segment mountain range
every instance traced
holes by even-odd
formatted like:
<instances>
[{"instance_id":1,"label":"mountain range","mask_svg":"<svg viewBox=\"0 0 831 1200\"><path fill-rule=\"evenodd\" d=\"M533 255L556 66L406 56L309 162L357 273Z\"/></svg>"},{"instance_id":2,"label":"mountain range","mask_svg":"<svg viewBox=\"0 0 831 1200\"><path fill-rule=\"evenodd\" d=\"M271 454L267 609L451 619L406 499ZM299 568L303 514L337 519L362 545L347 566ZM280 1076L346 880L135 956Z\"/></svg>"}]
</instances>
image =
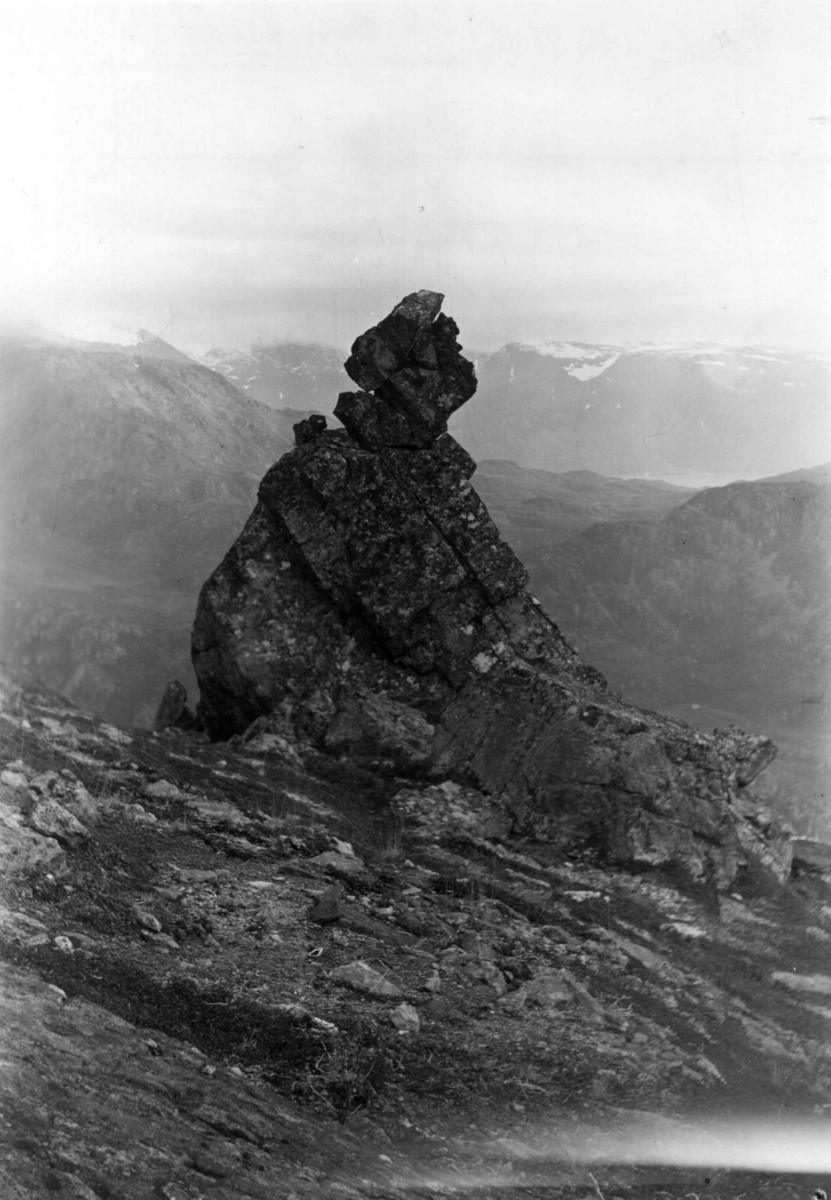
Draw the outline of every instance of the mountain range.
<instances>
[{"instance_id":1,"label":"mountain range","mask_svg":"<svg viewBox=\"0 0 831 1200\"><path fill-rule=\"evenodd\" d=\"M821 354L719 346L645 346L632 348L551 342L532 344L512 343L476 360L479 388L474 402L455 416L450 429L477 459L510 459L523 466L558 471L588 469L605 475L653 477L691 486L777 474L831 459L831 363Z\"/></svg>"},{"instance_id":2,"label":"mountain range","mask_svg":"<svg viewBox=\"0 0 831 1200\"><path fill-rule=\"evenodd\" d=\"M781 755L769 774L792 818L821 820L824 837L831 831L827 813L827 780L831 762L831 741L828 734L828 687L831 676L831 493L828 465L781 478L736 483L699 492L655 522L636 520L594 525L559 544L529 548L525 558L537 596L588 658L632 701L672 713L703 728L735 722L771 735Z\"/></svg>"},{"instance_id":3,"label":"mountain range","mask_svg":"<svg viewBox=\"0 0 831 1200\"><path fill-rule=\"evenodd\" d=\"M11 337L0 343L2 525L4 654L86 706L130 724L151 722L154 700L171 674L189 675L187 633L200 583L245 521L261 474L292 443L291 424L305 414L274 411L238 390L224 378L153 338L121 346Z\"/></svg>"},{"instance_id":4,"label":"mountain range","mask_svg":"<svg viewBox=\"0 0 831 1200\"><path fill-rule=\"evenodd\" d=\"M479 393L461 412L472 417L460 435L469 449L514 450L514 456L481 461L473 481L503 535L530 570L533 588L563 629L629 698L704 726L734 721L770 734L780 743L780 764L766 774L800 779L801 794L819 802L826 751L822 750L827 652L822 623L827 619L827 469L799 470L795 445L809 463L822 443L808 451L805 412L815 410L825 364L815 357L742 352L733 362L735 379L752 373L760 391L719 389L725 379L700 350L654 351L560 345L557 350L512 346L478 359ZM2 587L4 655L82 705L126 724L149 725L165 682L175 675L193 689L187 640L200 584L223 557L251 510L259 479L293 441L292 426L311 411L330 411L346 377L333 348L290 345L208 357L228 375L196 361L153 334L120 332L115 340L6 336L0 345L4 579ZM527 382L540 369L574 389L608 387L624 372L631 390L638 370L655 371L710 386L701 407L687 396L686 426L712 420L719 394L747 407L753 395L772 396L783 373L806 384L779 394L800 396L803 416L779 442L778 454L790 453L784 478L698 491L654 479L628 479L584 467L555 472L526 464L529 459L547 459L545 431L521 439L522 420L493 422L495 380L502 371L515 396L522 363ZM570 401L577 423L569 431L560 413L564 444L587 448L585 419ZM682 449L666 471L676 480L698 463ZM760 430L750 422L734 453L749 454ZM548 411L528 399L527 411Z\"/></svg>"},{"instance_id":5,"label":"mountain range","mask_svg":"<svg viewBox=\"0 0 831 1200\"><path fill-rule=\"evenodd\" d=\"M452 417L450 429L477 460L504 460L557 473L585 469L604 476L653 478L694 488L781 473L831 459L831 360L821 353L706 344L628 346L552 341L508 344L494 352L472 353L479 383L475 400ZM350 385L341 365L344 354L331 346L292 343L254 346L246 350L211 350L200 359L252 396L273 407L330 408L337 393Z\"/></svg>"},{"instance_id":6,"label":"mountain range","mask_svg":"<svg viewBox=\"0 0 831 1200\"><path fill-rule=\"evenodd\" d=\"M338 399L342 429L303 409L277 411L148 334L118 342L8 339L1 346L5 649L24 672L0 666L0 1015L5 1037L3 1185L13 1197L319 1197L568 1195L794 1199L829 1186L831 845L791 832L781 819L805 785L791 757L783 795L762 790L776 750L765 732L723 728L736 716L787 723L821 714L828 653L829 466L696 491L575 468L559 475L501 459L481 466L445 430L448 413L471 398L476 383L437 293L417 292L356 342L346 368L361 391ZM30 678L38 673L110 718L122 707L143 717L178 664L190 627L201 696L196 721L168 711L152 732L120 728ZM477 483L530 568L536 594L474 488ZM635 687L684 711L667 716L630 703ZM605 656L609 683L562 634ZM721 728L705 735L677 716L715 717Z\"/></svg>"},{"instance_id":7,"label":"mountain range","mask_svg":"<svg viewBox=\"0 0 831 1200\"><path fill-rule=\"evenodd\" d=\"M255 345L246 350L212 349L199 359L205 366L220 373L248 395L273 408L331 408L339 392L350 386L342 364L345 355L333 347L312 343L275 343Z\"/></svg>"}]
</instances>

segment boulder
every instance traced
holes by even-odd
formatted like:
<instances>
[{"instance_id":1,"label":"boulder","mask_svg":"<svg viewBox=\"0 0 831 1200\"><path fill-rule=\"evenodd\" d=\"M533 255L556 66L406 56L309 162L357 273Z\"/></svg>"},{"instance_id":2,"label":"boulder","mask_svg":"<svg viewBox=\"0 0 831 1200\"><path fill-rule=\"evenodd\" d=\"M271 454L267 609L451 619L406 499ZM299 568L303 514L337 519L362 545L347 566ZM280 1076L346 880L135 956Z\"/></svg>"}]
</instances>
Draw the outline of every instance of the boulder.
<instances>
[{"instance_id":1,"label":"boulder","mask_svg":"<svg viewBox=\"0 0 831 1200\"><path fill-rule=\"evenodd\" d=\"M327 427L326 417L320 414L314 414L293 425L295 444L299 446L315 440Z\"/></svg>"},{"instance_id":2,"label":"boulder","mask_svg":"<svg viewBox=\"0 0 831 1200\"><path fill-rule=\"evenodd\" d=\"M547 1010L555 1010L565 1008L572 1004L575 998L575 992L566 980L563 973L554 969L548 969L540 972L531 982L526 984L521 990L527 1003L535 1005Z\"/></svg>"},{"instance_id":3,"label":"boulder","mask_svg":"<svg viewBox=\"0 0 831 1200\"><path fill-rule=\"evenodd\" d=\"M356 340L344 368L362 391L341 394L334 412L356 443L374 451L386 447L428 447L446 430L448 417L476 392L476 380L473 366L459 355L458 328L452 319L440 314L443 295L425 290L406 296L387 317Z\"/></svg>"},{"instance_id":4,"label":"boulder","mask_svg":"<svg viewBox=\"0 0 831 1200\"><path fill-rule=\"evenodd\" d=\"M196 729L198 724L193 713L187 706L187 691L184 685L178 680L173 680L167 684L154 719L153 729L158 732L171 728L190 730Z\"/></svg>"},{"instance_id":5,"label":"boulder","mask_svg":"<svg viewBox=\"0 0 831 1200\"><path fill-rule=\"evenodd\" d=\"M89 832L75 816L54 799L44 799L37 802L28 813L28 823L37 833L54 838L71 847L79 846L90 837Z\"/></svg>"},{"instance_id":6,"label":"boulder","mask_svg":"<svg viewBox=\"0 0 831 1200\"><path fill-rule=\"evenodd\" d=\"M362 860L354 855L348 855L333 851L326 851L308 860L310 864L321 866L330 870L336 874L348 877L362 874L365 865Z\"/></svg>"},{"instance_id":7,"label":"boulder","mask_svg":"<svg viewBox=\"0 0 831 1200\"><path fill-rule=\"evenodd\" d=\"M402 994L401 990L380 973L361 960L357 960L343 966L336 968L329 972L329 978L334 981L343 983L356 990L378 998L399 998Z\"/></svg>"},{"instance_id":8,"label":"boulder","mask_svg":"<svg viewBox=\"0 0 831 1200\"><path fill-rule=\"evenodd\" d=\"M406 1002L402 1002L390 1015L390 1020L393 1025L401 1034L418 1033L420 1028L420 1020L418 1012L414 1006Z\"/></svg>"},{"instance_id":9,"label":"boulder","mask_svg":"<svg viewBox=\"0 0 831 1200\"><path fill-rule=\"evenodd\" d=\"M58 877L68 874L68 866L65 851L55 838L43 835L27 827L22 813L16 807L0 802L0 877L8 879L48 874Z\"/></svg>"},{"instance_id":10,"label":"boulder","mask_svg":"<svg viewBox=\"0 0 831 1200\"><path fill-rule=\"evenodd\" d=\"M733 729L709 736L673 719L635 708L609 692L602 675L583 661L528 591L526 570L503 540L471 483L475 462L445 430L448 416L476 389L473 368L460 354L455 323L440 314L441 295L419 291L356 341L346 367L361 391L341 397L335 410L346 429L302 426L297 446L271 468L260 485L257 505L235 544L201 590L192 639L192 657L200 689L198 715L212 739L231 738L259 720L362 765L464 786L464 801L481 796L482 822L445 796L446 819L470 837L518 835L554 841L566 852L588 851L631 869L666 869L708 886L727 888L751 856L779 880L788 869L788 853L777 830L775 847L759 826L749 835L737 801L776 752L770 740ZM400 796L402 806L421 810L434 787Z\"/></svg>"},{"instance_id":11,"label":"boulder","mask_svg":"<svg viewBox=\"0 0 831 1200\"><path fill-rule=\"evenodd\" d=\"M343 914L342 890L338 887L334 887L326 890L317 897L308 912L308 916L311 921L321 925L330 924L338 921Z\"/></svg>"}]
</instances>

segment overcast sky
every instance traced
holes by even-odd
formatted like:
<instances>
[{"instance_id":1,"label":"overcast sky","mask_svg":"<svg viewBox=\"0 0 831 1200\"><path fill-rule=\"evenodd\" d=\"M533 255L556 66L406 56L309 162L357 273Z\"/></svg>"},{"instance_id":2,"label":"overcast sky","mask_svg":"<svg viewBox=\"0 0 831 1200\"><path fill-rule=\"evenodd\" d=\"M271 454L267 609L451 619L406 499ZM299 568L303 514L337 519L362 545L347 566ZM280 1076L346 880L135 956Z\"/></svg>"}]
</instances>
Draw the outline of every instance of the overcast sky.
<instances>
[{"instance_id":1,"label":"overcast sky","mask_svg":"<svg viewBox=\"0 0 831 1200\"><path fill-rule=\"evenodd\" d=\"M82 329L103 321L147 328L192 351L290 338L346 345L406 293L424 287L441 291L469 349L488 349L510 340L549 338L618 341L709 339L829 350L829 13L825 0L552 0L541 3L356 1L121 3L4 8L0 68L0 120L4 149L0 178L4 239L0 317Z\"/></svg>"}]
</instances>

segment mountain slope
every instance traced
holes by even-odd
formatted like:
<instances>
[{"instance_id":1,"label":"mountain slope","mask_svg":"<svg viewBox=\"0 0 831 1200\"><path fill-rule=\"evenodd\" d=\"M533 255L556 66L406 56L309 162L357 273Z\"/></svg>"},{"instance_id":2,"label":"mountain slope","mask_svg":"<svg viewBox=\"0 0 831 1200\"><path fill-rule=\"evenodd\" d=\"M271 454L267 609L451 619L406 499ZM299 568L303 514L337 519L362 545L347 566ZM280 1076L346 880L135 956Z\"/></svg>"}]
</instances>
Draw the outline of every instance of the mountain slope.
<instances>
[{"instance_id":1,"label":"mountain slope","mask_svg":"<svg viewBox=\"0 0 831 1200\"><path fill-rule=\"evenodd\" d=\"M615 872L564 854L557 845L482 830L482 796L446 782L424 787L310 752L308 746L256 731L241 745L209 745L201 736L130 734L79 712L60 698L0 676L0 854L0 1015L4 1029L2 1194L16 1200L224 1196L250 1200L381 1200L466 1195L475 1200L597 1195L654 1200L686 1196L700 1178L709 1200L797 1200L827 1182L829 1167L831 846L804 846L789 881L768 893L750 876L716 905L680 892L654 872ZM752 801L747 812L759 823L768 819Z\"/></svg>"},{"instance_id":2,"label":"mountain slope","mask_svg":"<svg viewBox=\"0 0 831 1200\"><path fill-rule=\"evenodd\" d=\"M549 546L562 542L594 523L625 520L656 521L691 497L693 490L651 480L609 478L590 471L571 471L560 473L519 467L515 462L487 460L478 464L474 479L474 485L503 536L522 560Z\"/></svg>"},{"instance_id":3,"label":"mountain slope","mask_svg":"<svg viewBox=\"0 0 831 1200\"><path fill-rule=\"evenodd\" d=\"M635 701L671 711L704 726L730 719L765 730L780 746L784 763L796 768L789 779L791 812L801 803L792 792L802 790L805 818L816 817L823 805L827 736L827 697L831 668L831 564L831 490L803 480L738 483L699 493L658 522L596 525L555 548L542 549L528 561L533 587L583 652ZM786 769L778 763L779 774L785 785Z\"/></svg>"},{"instance_id":4,"label":"mountain slope","mask_svg":"<svg viewBox=\"0 0 831 1200\"><path fill-rule=\"evenodd\" d=\"M242 394L222 376L182 356L154 357L156 343L136 349L6 339L0 346L0 477L2 481L3 653L83 704L125 722L152 719L152 705L171 673L189 673L187 638L198 583L244 522L263 470L294 441L290 427L299 414L278 413Z\"/></svg>"},{"instance_id":5,"label":"mountain slope","mask_svg":"<svg viewBox=\"0 0 831 1200\"><path fill-rule=\"evenodd\" d=\"M512 459L522 465L556 471L580 468L615 476L650 476L678 481L685 475L695 487L701 477L729 479L770 475L831 456L831 367L823 356L806 353L703 346L625 348L602 346L512 343L478 362L479 389L476 401L456 415L450 429L476 458Z\"/></svg>"},{"instance_id":6,"label":"mountain slope","mask_svg":"<svg viewBox=\"0 0 831 1200\"><path fill-rule=\"evenodd\" d=\"M343 354L332 347L313 343L274 343L254 345L247 350L211 349L201 360L206 366L222 374L248 395L273 408L315 409L322 405L327 412L334 404L339 392L350 385L342 366Z\"/></svg>"}]
</instances>

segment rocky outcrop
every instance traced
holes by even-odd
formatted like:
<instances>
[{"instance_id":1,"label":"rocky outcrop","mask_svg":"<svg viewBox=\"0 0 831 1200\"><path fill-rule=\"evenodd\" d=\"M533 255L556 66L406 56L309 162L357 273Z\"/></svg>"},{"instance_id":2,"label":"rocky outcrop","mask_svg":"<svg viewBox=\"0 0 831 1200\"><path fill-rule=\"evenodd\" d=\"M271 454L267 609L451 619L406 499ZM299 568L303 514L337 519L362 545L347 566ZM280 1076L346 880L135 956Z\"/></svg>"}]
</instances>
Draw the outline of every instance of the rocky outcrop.
<instances>
[{"instance_id":1,"label":"rocky outcrop","mask_svg":"<svg viewBox=\"0 0 831 1200\"><path fill-rule=\"evenodd\" d=\"M362 390L341 395L335 410L346 429L327 430L320 419L296 427L296 447L271 468L260 485L258 503L239 538L201 591L193 635L193 660L200 686L199 715L213 739L228 738L263 717L290 724L313 743L378 768L459 780L500 806L513 833L556 841L565 849L588 848L629 867L680 867L695 879L729 885L758 842L761 860L766 834L745 822L733 803L737 794L776 754L771 742L735 731L707 737L678 722L627 705L609 693L601 675L582 661L527 589L527 572L499 535L470 481L476 464L446 431L447 417L475 391L474 369L460 354L455 323L440 314L441 295L421 291L405 298L384 321L357 340L345 368Z\"/></svg>"},{"instance_id":2,"label":"rocky outcrop","mask_svg":"<svg viewBox=\"0 0 831 1200\"><path fill-rule=\"evenodd\" d=\"M440 313L443 295L424 290L406 297L384 320L356 340L344 369L363 391L340 394L335 412L351 436L365 448L405 447L424 448L430 446L439 434L446 432L448 418L476 392L476 380L473 366L459 354L456 322Z\"/></svg>"},{"instance_id":3,"label":"rocky outcrop","mask_svg":"<svg viewBox=\"0 0 831 1200\"><path fill-rule=\"evenodd\" d=\"M168 728L194 729L196 725L195 717L187 705L187 691L184 685L178 680L172 680L167 684L155 716L153 727L155 731L159 732Z\"/></svg>"}]
</instances>

